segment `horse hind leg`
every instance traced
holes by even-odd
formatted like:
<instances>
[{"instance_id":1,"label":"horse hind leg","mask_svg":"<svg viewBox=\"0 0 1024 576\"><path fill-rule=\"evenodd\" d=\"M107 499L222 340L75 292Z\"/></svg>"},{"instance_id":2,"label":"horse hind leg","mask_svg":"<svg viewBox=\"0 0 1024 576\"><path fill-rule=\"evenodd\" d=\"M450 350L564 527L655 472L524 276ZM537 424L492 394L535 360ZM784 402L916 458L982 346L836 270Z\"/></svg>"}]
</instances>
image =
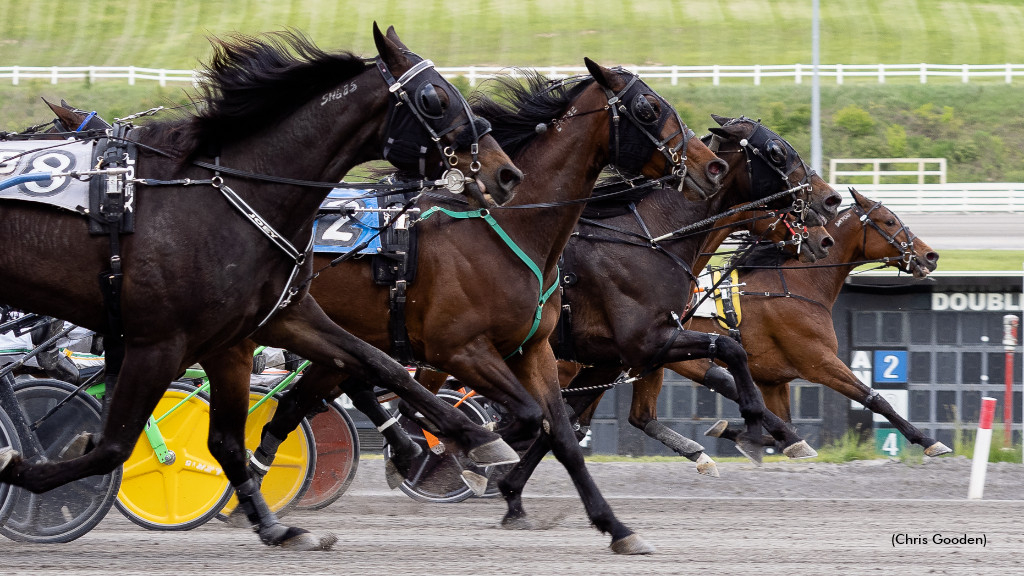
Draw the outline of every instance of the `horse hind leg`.
<instances>
[{"instance_id":1,"label":"horse hind leg","mask_svg":"<svg viewBox=\"0 0 1024 576\"><path fill-rule=\"evenodd\" d=\"M952 450L944 444L933 438L925 436L922 432L899 415L885 399L876 391L872 390L862 402L866 408L887 418L910 442L922 446L926 456L935 457L952 452Z\"/></svg>"},{"instance_id":2,"label":"horse hind leg","mask_svg":"<svg viewBox=\"0 0 1024 576\"><path fill-rule=\"evenodd\" d=\"M248 408L252 343L242 343L220 354L214 355L202 362L211 384L210 430L208 444L211 453L222 466L238 497L238 508L252 526L263 544L296 550L329 550L338 539L332 534L316 535L302 528L284 525L269 508L259 490L260 479L259 466L254 469L256 475L250 476L245 459L246 449L244 443L245 422ZM267 433L262 440L267 441Z\"/></svg>"},{"instance_id":3,"label":"horse hind leg","mask_svg":"<svg viewBox=\"0 0 1024 576\"><path fill-rule=\"evenodd\" d=\"M419 445L414 442L400 425L395 417L381 406L371 388L364 384L347 380L341 384L344 392L352 400L354 407L367 416L383 436L390 447L392 455L385 463L385 475L388 486L392 490L398 487L408 476L422 451Z\"/></svg>"},{"instance_id":4,"label":"horse hind leg","mask_svg":"<svg viewBox=\"0 0 1024 576\"><path fill-rule=\"evenodd\" d=\"M702 445L688 438L669 428L657 420L650 420L643 428L644 433L660 442L677 453L696 463L698 473L713 477L719 477L719 473L715 462L706 454Z\"/></svg>"}]
</instances>

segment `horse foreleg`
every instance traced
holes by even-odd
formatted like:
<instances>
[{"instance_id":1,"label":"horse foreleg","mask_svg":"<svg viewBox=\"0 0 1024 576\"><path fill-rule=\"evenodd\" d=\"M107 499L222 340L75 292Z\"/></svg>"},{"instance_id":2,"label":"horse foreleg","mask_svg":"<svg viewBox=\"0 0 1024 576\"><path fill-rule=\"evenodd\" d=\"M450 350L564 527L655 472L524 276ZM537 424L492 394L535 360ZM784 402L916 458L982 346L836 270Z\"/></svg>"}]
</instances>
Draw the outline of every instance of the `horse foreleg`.
<instances>
[{"instance_id":1,"label":"horse foreleg","mask_svg":"<svg viewBox=\"0 0 1024 576\"><path fill-rule=\"evenodd\" d=\"M817 364L813 370L801 371L801 375L809 381L820 383L839 392L845 396L861 403L871 411L882 415L912 443L923 447L927 456L933 457L952 452L950 448L933 438L925 436L922 432L898 414L886 400L876 391L862 383L844 363L829 350L822 364Z\"/></svg>"},{"instance_id":2,"label":"horse foreleg","mask_svg":"<svg viewBox=\"0 0 1024 576\"><path fill-rule=\"evenodd\" d=\"M244 342L228 350L202 360L211 384L210 430L208 444L211 453L222 466L238 497L237 510L241 510L264 544L300 550L328 550L338 539L331 534L317 536L304 529L283 525L270 510L258 488L265 472L263 463L254 464L253 475L249 474L246 464L246 450L244 442L245 426L248 406L253 344ZM273 460L264 453L261 458Z\"/></svg>"},{"instance_id":3,"label":"horse foreleg","mask_svg":"<svg viewBox=\"0 0 1024 576\"><path fill-rule=\"evenodd\" d=\"M26 461L18 454L6 449L0 453L0 471L0 481L19 486L36 493L41 493L87 476L107 474L128 459L144 429L145 424L180 367L182 355L179 347L172 343L163 342L147 348L128 346L116 389L110 392L109 409L105 412L103 430L98 443L82 456L62 461Z\"/></svg>"},{"instance_id":4,"label":"horse foreleg","mask_svg":"<svg viewBox=\"0 0 1024 576\"><path fill-rule=\"evenodd\" d=\"M385 439L392 451L392 456L385 463L385 474L387 483L390 489L395 489L406 479L422 450L398 423L397 419L380 404L370 387L349 379L340 384L345 393L351 400L355 408L368 417Z\"/></svg>"},{"instance_id":5,"label":"horse foreleg","mask_svg":"<svg viewBox=\"0 0 1024 576\"><path fill-rule=\"evenodd\" d=\"M402 366L381 351L349 333L332 322L313 299L307 296L278 313L270 322L254 335L255 340L288 349L317 364L347 373L371 385L379 385L396 393L434 424L443 436L451 438L465 448L468 456L481 466L516 462L519 456L498 435L476 424L460 411L429 392L415 381Z\"/></svg>"},{"instance_id":6,"label":"horse foreleg","mask_svg":"<svg viewBox=\"0 0 1024 576\"><path fill-rule=\"evenodd\" d=\"M526 348L523 355L515 363L513 370L537 401L543 412L543 423L541 436L536 441L542 451L545 443L549 443L551 451L568 472L580 496L591 523L602 532L610 534L612 539L611 547L614 552L622 554L646 554L654 552L653 547L617 519L587 470L581 449L573 431L566 408L559 391L554 354L545 340L539 344ZM508 494L519 495L525 483L525 475L516 473L504 486Z\"/></svg>"},{"instance_id":7,"label":"horse foreleg","mask_svg":"<svg viewBox=\"0 0 1024 576\"><path fill-rule=\"evenodd\" d=\"M706 453L703 446L675 431L657 420L657 400L663 385L663 370L659 369L634 382L629 421L633 426L641 430L648 436L660 442L680 455L696 463L698 473L714 477L719 476L716 464Z\"/></svg>"},{"instance_id":8,"label":"horse foreleg","mask_svg":"<svg viewBox=\"0 0 1024 576\"><path fill-rule=\"evenodd\" d=\"M808 445L786 421L779 417L778 413L770 408L782 411L788 421L788 397L780 398L770 395L767 399L763 396L767 410L763 414L764 427L770 433L762 438L762 443L766 446L778 446L784 454L791 458L807 458L817 456L816 451ZM720 366L712 364L700 382L705 386L730 400L738 401L738 391L732 374ZM711 436L726 438L735 442L739 432L733 429L729 429L726 421L722 420L715 423L705 434ZM784 402L785 409L781 410ZM769 407L769 399L772 403Z\"/></svg>"}]
</instances>

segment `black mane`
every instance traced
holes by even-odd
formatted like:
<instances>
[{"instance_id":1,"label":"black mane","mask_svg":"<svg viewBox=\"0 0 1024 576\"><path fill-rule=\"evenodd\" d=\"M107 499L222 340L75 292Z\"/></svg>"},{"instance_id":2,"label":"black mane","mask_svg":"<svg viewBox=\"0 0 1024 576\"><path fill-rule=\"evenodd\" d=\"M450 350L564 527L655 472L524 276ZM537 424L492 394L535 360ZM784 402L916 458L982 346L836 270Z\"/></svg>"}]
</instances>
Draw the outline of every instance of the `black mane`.
<instances>
[{"instance_id":1,"label":"black mane","mask_svg":"<svg viewBox=\"0 0 1024 576\"><path fill-rule=\"evenodd\" d=\"M471 98L473 112L489 121L492 126L491 134L510 157L515 158L537 135L536 126L541 123L548 124L563 115L571 102L594 80L589 77L568 79L564 81L552 82L536 71L521 70L520 74L525 76L525 83L514 77L502 77L494 80L501 90L497 96L493 98L477 91Z\"/></svg>"},{"instance_id":2,"label":"black mane","mask_svg":"<svg viewBox=\"0 0 1024 576\"><path fill-rule=\"evenodd\" d=\"M787 262L798 258L787 250L783 250L771 243L761 243L753 249L747 257L737 266L737 270L742 271L761 268L772 268L781 266ZM736 248L737 255L741 255L752 244L756 242L756 239L748 235L743 241L740 246Z\"/></svg>"},{"instance_id":3,"label":"black mane","mask_svg":"<svg viewBox=\"0 0 1024 576\"><path fill-rule=\"evenodd\" d=\"M185 157L206 141L221 144L246 137L282 119L318 95L365 70L369 64L360 57L348 52L328 53L315 46L309 38L295 31L279 31L257 37L234 33L226 39L211 39L214 53L209 63L202 66L198 91L199 111L185 119L148 125L150 144L169 146Z\"/></svg>"}]
</instances>

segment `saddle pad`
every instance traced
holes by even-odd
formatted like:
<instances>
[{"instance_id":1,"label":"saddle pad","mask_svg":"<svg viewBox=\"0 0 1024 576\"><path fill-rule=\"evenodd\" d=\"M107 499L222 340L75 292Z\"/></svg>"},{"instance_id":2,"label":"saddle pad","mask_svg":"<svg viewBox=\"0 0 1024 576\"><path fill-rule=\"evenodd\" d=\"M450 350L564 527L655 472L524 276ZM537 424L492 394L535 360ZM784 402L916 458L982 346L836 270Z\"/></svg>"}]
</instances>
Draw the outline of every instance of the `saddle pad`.
<instances>
[{"instance_id":1,"label":"saddle pad","mask_svg":"<svg viewBox=\"0 0 1024 576\"><path fill-rule=\"evenodd\" d=\"M339 254L348 253L365 241L376 234L376 229L382 225L381 212L358 212L353 216L336 211L340 207L351 204L358 208L377 209L379 205L377 198L359 198L369 191L346 189L333 189L322 204L322 208L333 210L320 213L314 223L314 252ZM359 254L377 254L382 250L379 236L373 238L366 247L359 250Z\"/></svg>"},{"instance_id":2,"label":"saddle pad","mask_svg":"<svg viewBox=\"0 0 1024 576\"><path fill-rule=\"evenodd\" d=\"M0 141L0 181L24 174L42 172L62 172L91 169L94 143L71 140L64 142L50 140L46 141ZM0 199L21 200L46 204L77 212L88 205L89 183L67 177L59 177L51 179L24 183L0 190Z\"/></svg>"},{"instance_id":3,"label":"saddle pad","mask_svg":"<svg viewBox=\"0 0 1024 576\"><path fill-rule=\"evenodd\" d=\"M695 317L714 318L722 318L726 316L722 300L722 287L728 293L732 301L732 309L736 312L737 324L741 319L741 313L739 288L735 286L739 283L737 270L733 270L727 281L730 285L724 282L716 289L711 297L701 302L694 314ZM698 290L695 297L700 298L721 278L721 272L712 270L711 274L704 273L698 277ZM719 324L726 328L730 328L720 320Z\"/></svg>"},{"instance_id":4,"label":"saddle pad","mask_svg":"<svg viewBox=\"0 0 1024 576\"><path fill-rule=\"evenodd\" d=\"M710 297L700 302L700 303L693 315L694 317L713 318L717 316L715 307L714 298ZM699 301L708 290L712 289L713 281L709 273L705 273L698 276L697 280L698 288L694 295L695 301Z\"/></svg>"}]
</instances>

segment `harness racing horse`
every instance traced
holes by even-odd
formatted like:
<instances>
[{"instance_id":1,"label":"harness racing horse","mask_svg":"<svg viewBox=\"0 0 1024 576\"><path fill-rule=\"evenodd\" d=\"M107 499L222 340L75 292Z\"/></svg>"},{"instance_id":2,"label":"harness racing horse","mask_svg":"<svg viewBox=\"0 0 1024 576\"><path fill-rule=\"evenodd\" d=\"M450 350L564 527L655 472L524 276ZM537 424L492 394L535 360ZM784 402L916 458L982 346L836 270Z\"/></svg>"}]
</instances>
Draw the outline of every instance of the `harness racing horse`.
<instances>
[{"instance_id":1,"label":"harness racing horse","mask_svg":"<svg viewBox=\"0 0 1024 576\"><path fill-rule=\"evenodd\" d=\"M838 346L830 312L849 273L865 261L877 261L922 279L937 267L939 255L910 231L897 216L880 203L868 199L851 188L854 203L827 226L836 242L828 257L817 263L780 262L776 253L769 253L766 265L758 266L749 261L741 267L743 321L738 326L748 356L752 376L764 396L766 408L790 423L790 381L798 377L825 385L862 404L873 412L883 415L911 442L923 447L926 455L935 457L952 451L948 447L923 433L896 413L883 397L860 381L836 355ZM717 390L725 379L713 373L722 369L700 361L669 363L666 367L688 378ZM694 317L687 326L691 329L722 334L725 330L714 319ZM736 434L724 420L710 429L711 435L731 438Z\"/></svg>"},{"instance_id":2,"label":"harness racing horse","mask_svg":"<svg viewBox=\"0 0 1024 576\"><path fill-rule=\"evenodd\" d=\"M656 410L661 384L656 371L663 364L690 358L713 358L723 361L736 382L736 396L746 427L739 437L743 452L756 461L760 459L763 403L749 375L745 353L737 342L683 329L678 320L688 305L689 285L696 280L691 267L699 258L709 223L718 219L725 208L744 202L777 196L776 202L794 202L808 223L821 224L833 216L842 198L806 165L787 142L759 123L745 118L714 118L722 126L711 130L716 139L712 147L731 165L720 196L699 205L679 202L678 196L666 190L655 191L631 208L630 213L605 220L581 220L564 253L562 305L566 328L557 332L559 359L583 364L566 391L571 406L586 425L603 390L624 370L642 378L634 383L629 423L696 463L699 472L717 476L716 468L701 446L658 422ZM790 429L778 422L768 428L794 451L810 450ZM532 451L523 457L522 467L539 460L539 455ZM562 374L569 377L574 370L567 367Z\"/></svg>"},{"instance_id":3,"label":"harness racing horse","mask_svg":"<svg viewBox=\"0 0 1024 576\"><path fill-rule=\"evenodd\" d=\"M605 68L586 59L589 75L549 82L537 74L528 74L526 86L513 79L501 84L503 102L480 96L473 110L491 122L493 134L526 174L512 202L488 211L467 211L422 198L423 217L416 223L418 254L416 279L407 286L404 322L414 360L449 374L503 405L512 416L501 432L508 442L527 442L538 436L551 439L556 456L573 478L593 526L610 535L615 553L647 553L653 549L616 518L589 475L560 398L555 358L547 340L557 321L557 308L544 304L557 285L557 260L603 167L609 164L624 174L659 178L676 186L692 201L715 195L726 166L686 128L672 106L629 71ZM389 326L389 286L375 286L367 261L350 260L321 274L310 290L333 320L375 345L398 354ZM264 428L265 437L282 438L324 398L340 394L335 377L313 365L281 401L273 420ZM502 522L507 527L527 526L520 491L506 491L508 511ZM374 398L365 384L348 381L342 386L361 410L373 414ZM391 415L378 413L378 425L398 452L409 449ZM330 257L317 255L316 267L327 267ZM370 401L359 404L361 394Z\"/></svg>"},{"instance_id":4,"label":"harness racing horse","mask_svg":"<svg viewBox=\"0 0 1024 576\"><path fill-rule=\"evenodd\" d=\"M0 481L42 492L86 476L109 472L126 460L164 390L187 366L207 361L212 390L209 447L237 492L240 506L265 544L301 549L328 549L337 538L283 525L271 513L247 471L243 437L250 383L232 387L215 360L232 352L249 335L401 393L422 412L443 423L445 433L504 462L510 449L493 433L481 428L416 384L400 364L332 323L306 291L312 260L302 248L310 237L314 217L327 192L355 164L383 157L408 170L424 165L429 179L460 161L472 171L463 183L474 197L506 201L520 174L455 89L424 60L404 49L391 29L386 37L373 25L378 58L371 61L346 53L326 53L295 33L278 33L259 38L240 35L214 42L214 56L204 72L198 112L173 121L156 122L129 132L112 131L106 139L138 148L137 164L102 179L123 178L116 191L134 185L135 195L127 205L135 221L135 233L90 236L86 217L33 202L10 201L0 204L3 252L0 256L0 300L22 309L63 319L107 335L108 389L113 388L101 438L81 456L60 462L25 461L15 451L0 452ZM433 115L412 118L410 90ZM112 360L111 340L123 340L123 365ZM427 153L420 157L395 154L398 144ZM104 202L116 192L108 188Z\"/></svg>"}]
</instances>

